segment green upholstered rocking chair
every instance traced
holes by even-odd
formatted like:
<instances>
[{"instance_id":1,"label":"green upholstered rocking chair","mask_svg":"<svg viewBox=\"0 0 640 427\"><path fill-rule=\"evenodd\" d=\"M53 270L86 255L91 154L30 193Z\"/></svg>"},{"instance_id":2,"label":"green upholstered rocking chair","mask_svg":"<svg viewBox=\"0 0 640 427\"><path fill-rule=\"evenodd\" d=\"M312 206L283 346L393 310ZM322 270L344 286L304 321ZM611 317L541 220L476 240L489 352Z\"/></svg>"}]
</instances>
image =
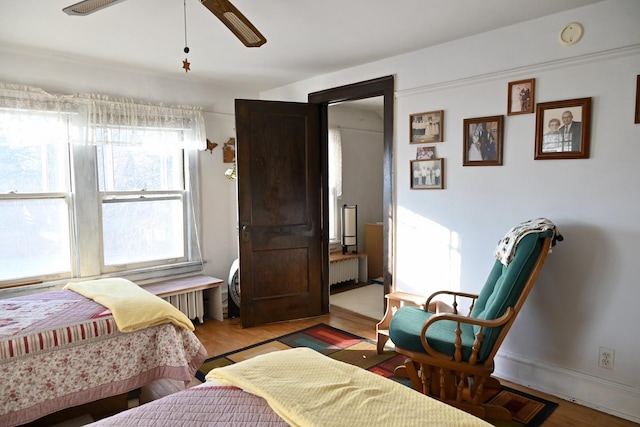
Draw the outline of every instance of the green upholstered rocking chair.
<instances>
[{"instance_id":1,"label":"green upholstered rocking chair","mask_svg":"<svg viewBox=\"0 0 640 427\"><path fill-rule=\"evenodd\" d=\"M395 374L410 378L414 389L483 418L511 419L511 414L504 407L482 403L493 389L500 388L499 380L491 376L494 370L494 357L524 303L536 280L552 245L563 237L556 232L555 225L549 222L551 228L528 233L520 237L510 262L505 266L500 260L496 261L483 288L478 295L463 292L441 291L434 293L422 305L399 307L391 319L388 333L395 346L396 352L407 356L405 364L399 367ZM447 312L430 312L428 307L435 307L434 301L448 295L452 303ZM469 313L465 315L458 314L458 303L466 298L470 299Z\"/></svg>"}]
</instances>

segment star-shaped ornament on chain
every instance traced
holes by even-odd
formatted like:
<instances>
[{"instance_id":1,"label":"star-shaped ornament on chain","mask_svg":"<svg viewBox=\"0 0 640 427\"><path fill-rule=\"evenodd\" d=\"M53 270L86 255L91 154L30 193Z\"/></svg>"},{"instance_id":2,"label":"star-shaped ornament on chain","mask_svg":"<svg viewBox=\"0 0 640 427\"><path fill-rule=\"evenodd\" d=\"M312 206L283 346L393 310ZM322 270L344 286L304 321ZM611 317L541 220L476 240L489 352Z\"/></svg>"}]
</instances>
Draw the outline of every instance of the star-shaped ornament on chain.
<instances>
[{"instance_id":1,"label":"star-shaped ornament on chain","mask_svg":"<svg viewBox=\"0 0 640 427\"><path fill-rule=\"evenodd\" d=\"M185 46L183 50L186 56L190 50L188 46L187 39L187 28L186 7L186 0L184 0L183 4L184 8L184 14L185 36ZM182 68L186 71L184 72L187 73L190 71L190 64L187 57L185 57Z\"/></svg>"}]
</instances>

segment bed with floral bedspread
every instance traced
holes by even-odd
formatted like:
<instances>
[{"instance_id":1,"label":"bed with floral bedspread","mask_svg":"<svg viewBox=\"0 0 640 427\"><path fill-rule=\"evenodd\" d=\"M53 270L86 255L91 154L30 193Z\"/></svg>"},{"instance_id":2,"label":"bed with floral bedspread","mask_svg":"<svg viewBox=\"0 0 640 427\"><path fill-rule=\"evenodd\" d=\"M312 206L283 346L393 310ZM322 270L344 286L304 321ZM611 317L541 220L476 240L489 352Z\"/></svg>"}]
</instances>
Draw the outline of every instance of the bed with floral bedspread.
<instances>
[{"instance_id":1,"label":"bed with floral bedspread","mask_svg":"<svg viewBox=\"0 0 640 427\"><path fill-rule=\"evenodd\" d=\"M120 332L113 317L105 307L70 290L61 290L20 297L0 300L0 426L13 426L27 423L57 411L134 390L156 379L167 378L189 383L208 354L192 331L170 323L166 323L127 333Z\"/></svg>"}]
</instances>

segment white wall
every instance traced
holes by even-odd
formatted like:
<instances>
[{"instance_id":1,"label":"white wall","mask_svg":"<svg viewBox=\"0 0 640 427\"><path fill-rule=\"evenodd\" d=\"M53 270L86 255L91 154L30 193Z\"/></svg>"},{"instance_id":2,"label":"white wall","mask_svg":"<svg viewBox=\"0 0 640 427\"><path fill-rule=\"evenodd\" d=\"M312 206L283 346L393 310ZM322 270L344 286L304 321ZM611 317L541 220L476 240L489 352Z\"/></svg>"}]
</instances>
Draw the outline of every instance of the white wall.
<instances>
[{"instance_id":1,"label":"white wall","mask_svg":"<svg viewBox=\"0 0 640 427\"><path fill-rule=\"evenodd\" d=\"M493 262L492 252L499 238L517 222L542 215L555 221L565 238L549 257L540 277L495 362L498 376L635 421L640 420L640 335L634 331L640 320L640 312L635 306L640 297L636 256L640 243L640 167L640 126L633 123L636 83L640 68L640 2L633 0L608 0L601 3L435 47L322 76L263 93L263 99L305 100L308 93L391 74L396 77L395 140L395 262L394 277L396 289L425 295L442 288L479 291ZM591 154L589 159L559 160L534 160L535 114L506 116L507 82L528 78L536 78L536 103L592 96ZM415 157L415 145L409 145L408 115L430 110L445 110L445 142L437 144L437 154L445 159L445 189L441 191L414 191L409 189L409 160ZM463 119L505 114L504 166L489 167L462 167ZM558 34L563 25L576 20L585 25L583 41L567 48L558 42ZM614 370L597 367L599 346L615 349Z\"/></svg>"},{"instance_id":2,"label":"white wall","mask_svg":"<svg viewBox=\"0 0 640 427\"><path fill-rule=\"evenodd\" d=\"M206 151L201 152L199 156L202 221L202 249L203 257L206 261L204 268L205 273L227 281L230 266L234 259L238 257L237 201L236 182L228 180L223 173L234 163L224 163L222 156L222 146L231 137L235 137L235 116L227 113L215 113L205 112L207 138L219 145L212 152Z\"/></svg>"}]
</instances>

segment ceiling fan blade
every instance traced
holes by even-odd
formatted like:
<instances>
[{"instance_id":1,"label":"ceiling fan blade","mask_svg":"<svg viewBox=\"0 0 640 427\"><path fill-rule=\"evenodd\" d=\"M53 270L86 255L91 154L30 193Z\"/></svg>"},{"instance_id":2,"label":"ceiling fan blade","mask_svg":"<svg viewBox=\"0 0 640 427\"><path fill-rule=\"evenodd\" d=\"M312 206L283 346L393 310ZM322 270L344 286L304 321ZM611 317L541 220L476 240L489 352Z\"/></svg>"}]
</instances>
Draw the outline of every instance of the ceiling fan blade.
<instances>
[{"instance_id":1,"label":"ceiling fan blade","mask_svg":"<svg viewBox=\"0 0 640 427\"><path fill-rule=\"evenodd\" d=\"M246 47L258 47L266 43L266 39L244 15L232 4L227 0L201 0L201 3L222 21L240 40Z\"/></svg>"},{"instance_id":2,"label":"ceiling fan blade","mask_svg":"<svg viewBox=\"0 0 640 427\"><path fill-rule=\"evenodd\" d=\"M85 0L64 8L63 11L69 15L77 15L82 16L90 14L94 12L121 2L125 0Z\"/></svg>"}]
</instances>

